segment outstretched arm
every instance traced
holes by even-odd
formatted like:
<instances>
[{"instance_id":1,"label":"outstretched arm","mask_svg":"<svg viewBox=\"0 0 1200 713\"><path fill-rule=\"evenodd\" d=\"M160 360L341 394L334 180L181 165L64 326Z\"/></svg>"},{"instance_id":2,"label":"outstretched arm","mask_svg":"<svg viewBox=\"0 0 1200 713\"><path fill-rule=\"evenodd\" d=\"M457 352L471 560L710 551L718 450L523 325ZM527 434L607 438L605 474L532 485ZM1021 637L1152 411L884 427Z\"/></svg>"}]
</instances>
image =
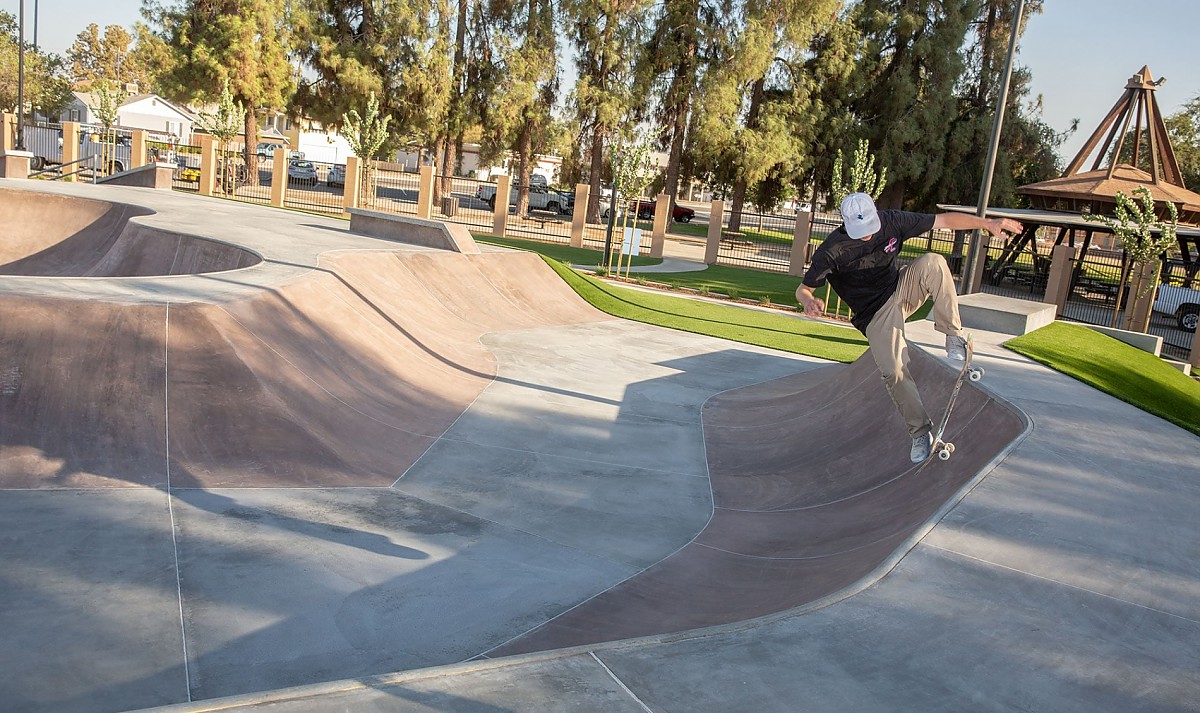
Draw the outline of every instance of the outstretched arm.
<instances>
[{"instance_id":1,"label":"outstretched arm","mask_svg":"<svg viewBox=\"0 0 1200 713\"><path fill-rule=\"evenodd\" d=\"M979 229L988 231L990 234L998 236L1005 232L1017 235L1023 230L1023 225L1016 220L1004 218L988 219L965 213L953 212L946 212L935 215L934 228L939 228L953 230L966 230Z\"/></svg>"}]
</instances>

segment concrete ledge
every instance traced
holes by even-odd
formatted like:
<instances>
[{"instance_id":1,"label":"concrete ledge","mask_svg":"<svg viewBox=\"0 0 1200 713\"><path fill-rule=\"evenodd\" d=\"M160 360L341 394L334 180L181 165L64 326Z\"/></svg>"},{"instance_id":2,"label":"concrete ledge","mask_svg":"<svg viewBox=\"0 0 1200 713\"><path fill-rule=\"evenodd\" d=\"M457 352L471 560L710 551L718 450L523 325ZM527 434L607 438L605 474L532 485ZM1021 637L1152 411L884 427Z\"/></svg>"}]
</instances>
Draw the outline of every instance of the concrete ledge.
<instances>
[{"instance_id":1,"label":"concrete ledge","mask_svg":"<svg viewBox=\"0 0 1200 713\"><path fill-rule=\"evenodd\" d=\"M463 253L476 254L480 252L469 231L463 225L375 211L353 208L348 210L351 216L350 230L355 233L383 239Z\"/></svg>"},{"instance_id":2,"label":"concrete ledge","mask_svg":"<svg viewBox=\"0 0 1200 713\"><path fill-rule=\"evenodd\" d=\"M97 180L97 184L107 184L167 190L171 190L173 177L177 165L172 163L158 162L131 169Z\"/></svg>"},{"instance_id":3,"label":"concrete ledge","mask_svg":"<svg viewBox=\"0 0 1200 713\"><path fill-rule=\"evenodd\" d=\"M1004 297L983 293L976 293L959 297L959 308L961 320L964 328L995 332L1004 334L1023 335L1054 322L1057 309L1055 305Z\"/></svg>"},{"instance_id":4,"label":"concrete ledge","mask_svg":"<svg viewBox=\"0 0 1200 713\"><path fill-rule=\"evenodd\" d=\"M1093 330L1160 357L1163 342L1163 338L1159 336L1096 325L1083 324L1079 325Z\"/></svg>"},{"instance_id":5,"label":"concrete ledge","mask_svg":"<svg viewBox=\"0 0 1200 713\"><path fill-rule=\"evenodd\" d=\"M0 152L0 177L9 178L27 178L29 174L33 153L28 151L9 150Z\"/></svg>"},{"instance_id":6,"label":"concrete ledge","mask_svg":"<svg viewBox=\"0 0 1200 713\"><path fill-rule=\"evenodd\" d=\"M1192 366L1190 363L1167 357L1162 357L1163 361L1168 365L1182 372L1186 376L1192 376Z\"/></svg>"}]
</instances>

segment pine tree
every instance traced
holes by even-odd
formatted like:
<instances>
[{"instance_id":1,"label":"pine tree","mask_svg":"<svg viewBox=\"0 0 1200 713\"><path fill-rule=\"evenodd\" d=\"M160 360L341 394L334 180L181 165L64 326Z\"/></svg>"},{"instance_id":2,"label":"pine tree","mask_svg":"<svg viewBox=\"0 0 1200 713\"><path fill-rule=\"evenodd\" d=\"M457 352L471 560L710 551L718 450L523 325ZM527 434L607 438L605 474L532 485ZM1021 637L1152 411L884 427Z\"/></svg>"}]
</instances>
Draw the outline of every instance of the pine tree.
<instances>
[{"instance_id":1,"label":"pine tree","mask_svg":"<svg viewBox=\"0 0 1200 713\"><path fill-rule=\"evenodd\" d=\"M545 149L552 121L551 110L557 97L558 83L555 22L552 3L548 0L498 0L492 3L492 20L489 26L494 51L492 71L494 79L485 117L481 161L495 160L510 151L517 156L518 214L528 211L528 191L535 155Z\"/></svg>"},{"instance_id":2,"label":"pine tree","mask_svg":"<svg viewBox=\"0 0 1200 713\"><path fill-rule=\"evenodd\" d=\"M289 36L284 20L285 0L185 0L181 5L169 8L149 2L143 9L144 16L157 28L156 33L173 58L172 66L158 78L167 97L184 102L217 101L226 81L236 101L246 107L243 137L247 178L251 185L257 185L257 111L287 108L294 88L291 65L288 60Z\"/></svg>"},{"instance_id":3,"label":"pine tree","mask_svg":"<svg viewBox=\"0 0 1200 713\"><path fill-rule=\"evenodd\" d=\"M607 146L619 127L628 123L636 102L633 91L634 49L638 44L649 6L649 0L609 0L602 2L591 0L563 0L560 6L567 33L575 45L578 80L570 98L575 120L580 128L580 137L590 188L588 196L587 216L589 221L598 221L600 212L601 183Z\"/></svg>"},{"instance_id":4,"label":"pine tree","mask_svg":"<svg viewBox=\"0 0 1200 713\"><path fill-rule=\"evenodd\" d=\"M958 50L964 43L969 21L975 19L976 0L864 0L856 9L855 20L866 41L852 83L850 108L860 125L863 137L868 139L881 164L889 167L889 183L879 201L882 206L900 207L908 194L927 194L944 180L948 150L946 130L957 114L958 104L954 91L963 74L963 60Z\"/></svg>"},{"instance_id":5,"label":"pine tree","mask_svg":"<svg viewBox=\"0 0 1200 713\"><path fill-rule=\"evenodd\" d=\"M837 1L813 2L797 0L754 0L741 6L743 16L738 30L727 42L717 45L706 72L705 91L698 99L696 149L697 162L717 185L732 186L730 228L737 230L748 191L765 203L776 203L783 193L784 182L797 177L809 162L810 143L801 127L821 121L815 114L811 86L802 70L806 53L818 32L827 28L835 20Z\"/></svg>"},{"instance_id":6,"label":"pine tree","mask_svg":"<svg viewBox=\"0 0 1200 713\"><path fill-rule=\"evenodd\" d=\"M129 83L136 83L141 90L149 87L148 74L140 61L140 56L134 53L131 46L134 38L124 27L115 24L106 26L102 35L98 24L92 23L77 35L72 45L67 52L67 58L71 80L77 85L87 86L98 80L106 80L119 88Z\"/></svg>"}]
</instances>

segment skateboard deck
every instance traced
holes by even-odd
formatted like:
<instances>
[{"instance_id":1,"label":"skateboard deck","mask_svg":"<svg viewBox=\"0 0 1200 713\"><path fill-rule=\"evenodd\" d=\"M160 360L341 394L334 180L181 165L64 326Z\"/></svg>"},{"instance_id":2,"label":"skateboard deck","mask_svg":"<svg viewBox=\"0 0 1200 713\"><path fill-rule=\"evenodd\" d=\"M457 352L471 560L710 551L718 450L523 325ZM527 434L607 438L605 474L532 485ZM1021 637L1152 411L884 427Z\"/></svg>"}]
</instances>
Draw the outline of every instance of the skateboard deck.
<instances>
[{"instance_id":1,"label":"skateboard deck","mask_svg":"<svg viewBox=\"0 0 1200 713\"><path fill-rule=\"evenodd\" d=\"M954 383L953 388L944 411L933 433L933 439L931 454L935 454L940 460L949 460L955 449L954 443L945 440L945 432L951 414L964 381L968 379L973 382L979 381L984 376L984 369L972 366L973 356L973 340L968 335L966 345L966 357L962 367Z\"/></svg>"}]
</instances>

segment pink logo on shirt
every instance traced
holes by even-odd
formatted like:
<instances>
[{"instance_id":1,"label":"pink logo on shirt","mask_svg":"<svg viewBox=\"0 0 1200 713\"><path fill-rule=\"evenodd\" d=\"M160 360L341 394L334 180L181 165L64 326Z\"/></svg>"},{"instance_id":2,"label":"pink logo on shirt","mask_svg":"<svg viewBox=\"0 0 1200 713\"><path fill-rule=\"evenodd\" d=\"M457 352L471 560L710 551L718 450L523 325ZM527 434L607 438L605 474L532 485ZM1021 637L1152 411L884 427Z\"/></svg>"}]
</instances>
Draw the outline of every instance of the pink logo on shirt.
<instances>
[{"instance_id":1,"label":"pink logo on shirt","mask_svg":"<svg viewBox=\"0 0 1200 713\"><path fill-rule=\"evenodd\" d=\"M896 238L891 238L888 243L884 248L885 252L891 253L896 252L897 248L898 242Z\"/></svg>"}]
</instances>

